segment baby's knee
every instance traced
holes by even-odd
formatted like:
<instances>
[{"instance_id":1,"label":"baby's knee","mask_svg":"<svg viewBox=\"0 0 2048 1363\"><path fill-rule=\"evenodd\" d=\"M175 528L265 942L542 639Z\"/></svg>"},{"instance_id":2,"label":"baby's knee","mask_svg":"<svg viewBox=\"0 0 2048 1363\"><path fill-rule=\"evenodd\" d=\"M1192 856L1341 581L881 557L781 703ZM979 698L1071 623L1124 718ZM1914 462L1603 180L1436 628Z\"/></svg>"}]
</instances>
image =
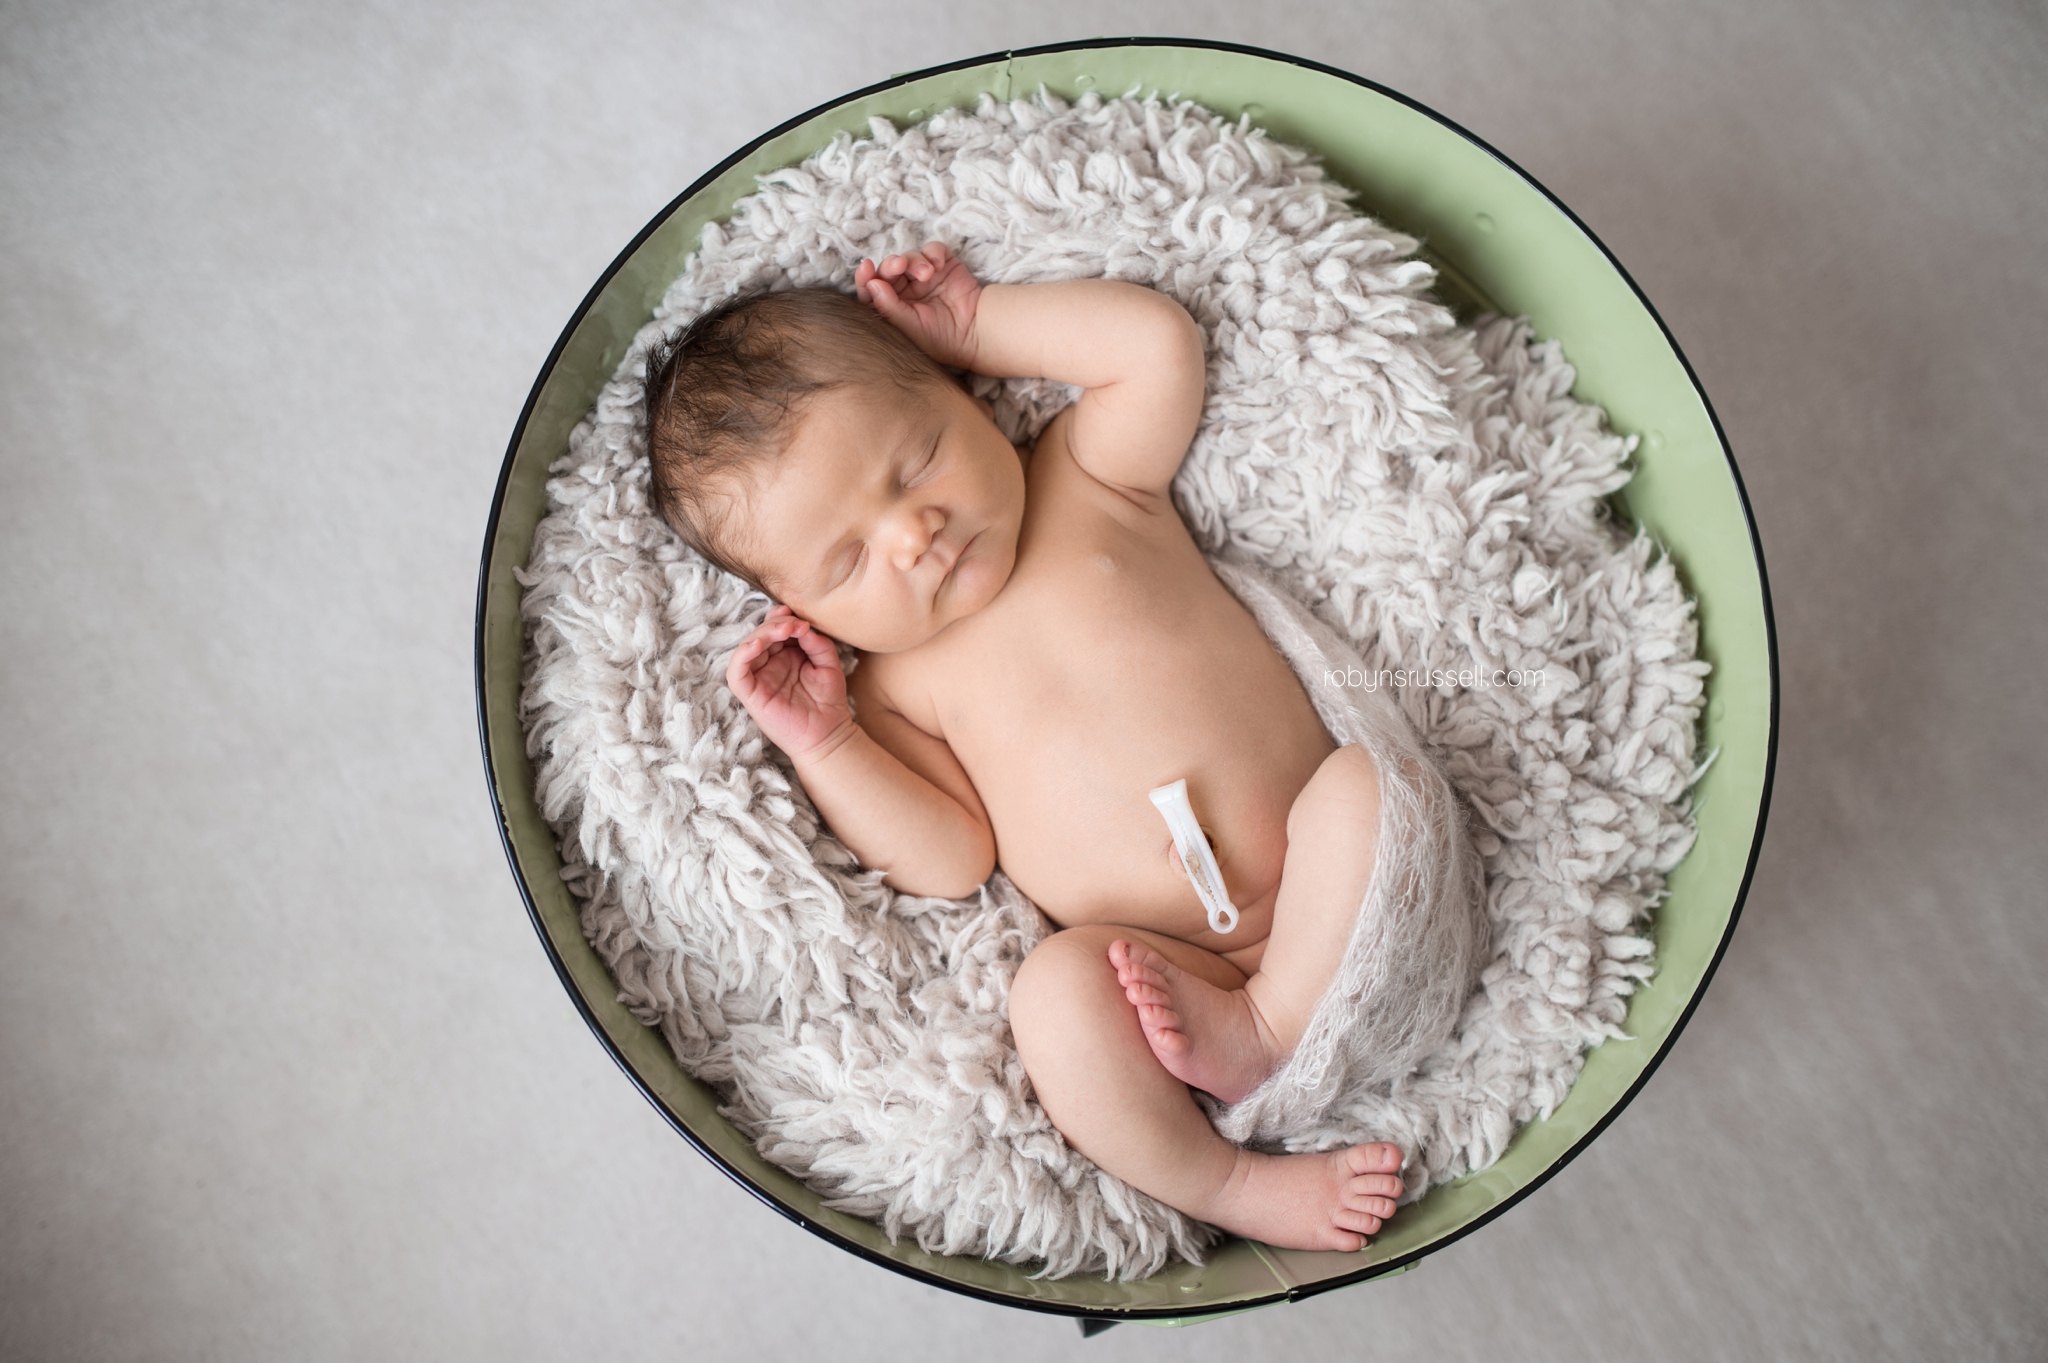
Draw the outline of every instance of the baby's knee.
<instances>
[{"instance_id":1,"label":"baby's knee","mask_svg":"<svg viewBox=\"0 0 2048 1363\"><path fill-rule=\"evenodd\" d=\"M1377 828L1381 796L1380 773L1370 754L1361 745L1349 744L1330 753L1294 801L1287 820L1290 846L1298 840L1313 840L1325 836L1352 837L1360 827Z\"/></svg>"},{"instance_id":2,"label":"baby's knee","mask_svg":"<svg viewBox=\"0 0 2048 1363\"><path fill-rule=\"evenodd\" d=\"M1076 1015L1078 1006L1100 999L1123 998L1106 953L1116 933L1092 926L1058 932L1040 942L1021 965L1012 983L1009 999L1011 1026L1021 1046L1029 1036L1069 1025Z\"/></svg>"}]
</instances>

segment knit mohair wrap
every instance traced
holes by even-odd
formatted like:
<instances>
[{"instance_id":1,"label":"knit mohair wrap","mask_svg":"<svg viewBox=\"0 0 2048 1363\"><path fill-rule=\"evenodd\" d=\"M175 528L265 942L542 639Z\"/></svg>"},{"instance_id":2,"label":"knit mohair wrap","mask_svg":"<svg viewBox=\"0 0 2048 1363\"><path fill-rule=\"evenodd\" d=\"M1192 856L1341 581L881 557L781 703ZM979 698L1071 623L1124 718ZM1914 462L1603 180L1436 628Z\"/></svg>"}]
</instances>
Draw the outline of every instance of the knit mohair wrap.
<instances>
[{"instance_id":1,"label":"knit mohair wrap","mask_svg":"<svg viewBox=\"0 0 2048 1363\"><path fill-rule=\"evenodd\" d=\"M1333 631L1261 571L1244 565L1214 560L1212 567L1298 674L1327 732L1340 744L1358 744L1370 755L1379 774L1380 817L1373 877L1338 966L1289 1059L1244 1099L1225 1107L1204 1101L1217 1131L1235 1142L1269 1147L1329 1129L1346 1099L1401 1079L1429 1059L1452 1036L1488 939L1482 870L1454 792L1407 720L1381 690L1363 690L1364 665Z\"/></svg>"},{"instance_id":2,"label":"knit mohair wrap","mask_svg":"<svg viewBox=\"0 0 2048 1363\"><path fill-rule=\"evenodd\" d=\"M783 759L723 684L725 664L770 603L686 548L652 509L640 387L646 349L659 335L742 288L850 284L855 264L939 238L988 283L1109 275L1160 289L1185 305L1207 335L1208 406L1173 493L1193 537L1288 655L1289 628L1357 658L1304 683L1335 735L1332 704L1402 715L1465 806L1484 873L1489 952L1448 1039L1400 1075L1352 1049L1340 1018L1296 1053L1316 1082L1281 1075L1216 1119L1231 1135L1294 1151L1389 1139L1408 1152L1409 1195L1496 1160L1517 1128L1563 1100L1589 1046L1620 1032L1630 991L1652 971L1646 916L1692 839L1687 807L1705 664L1696 658L1693 612L1669 561L1609 521L1605 498L1624 483L1631 443L1569 394L1575 376L1559 350L1511 319L1461 326L1426 293L1434 275L1411 240L1360 215L1308 155L1193 105L1088 96L1071 107L1045 95L837 140L798 167L774 173L704 238L558 461L524 575L529 654L522 702L540 807L555 829L586 933L636 1016L662 1033L683 1067L722 1094L727 1118L834 1205L934 1251L1131 1279L1202 1252L1215 1233L1102 1172L1067 1146L1033 1099L1006 1024L1010 979L1048 925L1001 875L961 903L896 895L825 831ZM1029 440L1073 394L1056 383L978 380L1008 435Z\"/></svg>"}]
</instances>

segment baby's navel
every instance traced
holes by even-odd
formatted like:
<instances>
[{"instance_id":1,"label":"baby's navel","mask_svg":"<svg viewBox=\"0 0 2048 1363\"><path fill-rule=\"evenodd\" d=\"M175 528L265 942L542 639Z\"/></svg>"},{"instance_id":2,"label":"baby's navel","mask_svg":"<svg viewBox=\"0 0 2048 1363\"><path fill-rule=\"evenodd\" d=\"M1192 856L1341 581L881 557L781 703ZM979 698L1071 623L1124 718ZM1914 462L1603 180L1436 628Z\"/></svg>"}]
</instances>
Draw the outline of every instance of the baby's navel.
<instances>
[{"instance_id":1,"label":"baby's navel","mask_svg":"<svg viewBox=\"0 0 2048 1363\"><path fill-rule=\"evenodd\" d=\"M1171 862L1177 871L1182 869L1178 850L1174 841L1170 835L1162 844L1162 852ZM1205 841L1209 843L1219 865L1224 861L1223 853L1216 845L1213 832L1207 824L1198 825Z\"/></svg>"}]
</instances>

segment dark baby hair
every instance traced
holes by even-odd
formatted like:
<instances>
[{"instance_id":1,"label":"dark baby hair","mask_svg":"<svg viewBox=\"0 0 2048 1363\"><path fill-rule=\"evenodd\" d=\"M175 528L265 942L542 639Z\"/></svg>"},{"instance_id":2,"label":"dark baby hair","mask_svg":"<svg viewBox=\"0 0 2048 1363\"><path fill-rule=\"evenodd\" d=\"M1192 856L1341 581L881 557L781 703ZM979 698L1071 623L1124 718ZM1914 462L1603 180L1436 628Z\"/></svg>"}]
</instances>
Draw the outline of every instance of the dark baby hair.
<instances>
[{"instance_id":1,"label":"dark baby hair","mask_svg":"<svg viewBox=\"0 0 2048 1363\"><path fill-rule=\"evenodd\" d=\"M647 433L656 508L671 527L705 559L761 588L761 578L719 542L731 489L714 487L723 476L781 453L802 403L821 391L876 378L889 379L908 393L949 376L916 344L867 305L829 288L807 288L740 295L717 304L649 350L646 369Z\"/></svg>"}]
</instances>

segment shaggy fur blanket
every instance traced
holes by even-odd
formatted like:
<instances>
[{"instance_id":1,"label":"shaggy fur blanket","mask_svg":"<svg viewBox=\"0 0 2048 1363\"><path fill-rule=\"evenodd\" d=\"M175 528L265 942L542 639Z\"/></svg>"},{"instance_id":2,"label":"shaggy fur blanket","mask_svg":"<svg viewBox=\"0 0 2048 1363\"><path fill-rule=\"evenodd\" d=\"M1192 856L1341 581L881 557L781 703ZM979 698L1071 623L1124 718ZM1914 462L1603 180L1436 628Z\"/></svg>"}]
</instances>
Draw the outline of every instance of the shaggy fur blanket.
<instances>
[{"instance_id":1,"label":"shaggy fur blanket","mask_svg":"<svg viewBox=\"0 0 2048 1363\"><path fill-rule=\"evenodd\" d=\"M540 804L555 828L586 931L635 1015L661 1032L685 1068L723 1094L729 1119L832 1203L935 1251L1131 1278L1201 1252L1215 1233L1104 1174L1066 1145L1034 1101L1005 1023L1008 982L1047 924L999 873L975 898L955 903L894 894L826 832L783 760L723 684L725 663L770 603L685 548L651 508L639 387L646 345L720 297L752 286L848 285L856 262L941 238L987 282L1110 275L1167 291L1205 328L1210 368L1206 416L1174 487L1194 538L1217 560L1257 565L1363 659L1349 685L1381 688L1419 733L1467 805L1485 869L1492 952L1448 1042L1411 1073L1359 1087L1271 1144L1298 1150L1385 1138L1405 1148L1410 1196L1497 1159L1516 1129L1563 1100L1590 1046L1619 1033L1629 993L1652 969L1645 918L1692 838L1686 810L1703 683L1691 609L1669 561L1610 521L1605 497L1626 482L1631 443L1569 394L1575 376L1559 350L1511 319L1462 326L1426 293L1433 276L1410 240L1361 215L1307 154L1190 104L1090 96L1070 106L1043 95L837 140L801 165L771 175L702 241L556 465L524 578L529 654L523 705ZM1072 394L1055 384L983 381L1008 434L1028 439Z\"/></svg>"}]
</instances>

